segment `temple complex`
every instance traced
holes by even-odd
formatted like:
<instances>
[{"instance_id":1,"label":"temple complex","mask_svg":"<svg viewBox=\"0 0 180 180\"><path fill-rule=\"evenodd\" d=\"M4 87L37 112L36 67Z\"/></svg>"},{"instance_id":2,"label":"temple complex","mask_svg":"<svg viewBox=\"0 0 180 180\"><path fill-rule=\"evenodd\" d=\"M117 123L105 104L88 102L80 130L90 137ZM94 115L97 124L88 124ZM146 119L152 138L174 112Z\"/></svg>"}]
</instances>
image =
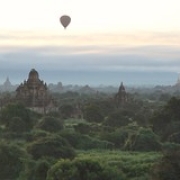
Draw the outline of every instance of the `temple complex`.
<instances>
[{"instance_id":1,"label":"temple complex","mask_svg":"<svg viewBox=\"0 0 180 180\"><path fill-rule=\"evenodd\" d=\"M55 103L48 91L47 85L43 81L39 79L39 75L37 71L34 69L32 69L29 73L29 75L27 81L25 79L24 83L19 84L21 85L16 89L16 99L20 102L21 102L27 107L40 113L44 113L55 110Z\"/></svg>"}]
</instances>

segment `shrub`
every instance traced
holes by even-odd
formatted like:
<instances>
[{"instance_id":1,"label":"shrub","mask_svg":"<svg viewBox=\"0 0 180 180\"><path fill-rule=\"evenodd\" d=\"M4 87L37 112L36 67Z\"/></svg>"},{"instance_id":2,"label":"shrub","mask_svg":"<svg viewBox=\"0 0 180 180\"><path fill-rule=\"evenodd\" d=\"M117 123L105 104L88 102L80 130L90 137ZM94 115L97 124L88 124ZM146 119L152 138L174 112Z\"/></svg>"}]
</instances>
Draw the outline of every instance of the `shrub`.
<instances>
[{"instance_id":1,"label":"shrub","mask_svg":"<svg viewBox=\"0 0 180 180\"><path fill-rule=\"evenodd\" d=\"M0 119L1 123L5 125L5 127L10 129L14 131L17 127L20 131L21 132L22 130L22 132L26 130L26 131L30 130L33 126L33 119L31 115L31 111L27 109L24 105L17 103L8 104L8 105L4 107L3 108L1 111L1 115ZM23 121L23 122L21 125L20 122ZM17 124L15 123L16 121L17 123Z\"/></svg>"},{"instance_id":2,"label":"shrub","mask_svg":"<svg viewBox=\"0 0 180 180\"><path fill-rule=\"evenodd\" d=\"M74 148L79 149L87 150L90 149L96 149L111 148L112 150L112 143L105 140L102 140L88 136L89 135L85 135L78 133L74 132L70 132L64 131L65 132L61 132L60 135L68 141Z\"/></svg>"},{"instance_id":3,"label":"shrub","mask_svg":"<svg viewBox=\"0 0 180 180\"><path fill-rule=\"evenodd\" d=\"M7 129L8 129L8 131L17 133L21 133L26 131L26 125L24 121L23 122L22 118L18 117L13 117L9 123L9 125Z\"/></svg>"},{"instance_id":4,"label":"shrub","mask_svg":"<svg viewBox=\"0 0 180 180\"><path fill-rule=\"evenodd\" d=\"M19 177L20 172L23 171L24 167L24 164L23 159L26 158L27 158L27 156L26 154L21 148L14 144L6 144L3 142L1 142L0 145L0 179L5 180L13 180Z\"/></svg>"},{"instance_id":5,"label":"shrub","mask_svg":"<svg viewBox=\"0 0 180 180\"><path fill-rule=\"evenodd\" d=\"M45 117L39 121L40 122L36 125L36 129L37 128L50 132L57 132L63 129L63 123L62 121L58 119L53 117L48 116L46 117Z\"/></svg>"},{"instance_id":6,"label":"shrub","mask_svg":"<svg viewBox=\"0 0 180 180\"><path fill-rule=\"evenodd\" d=\"M65 139L60 136L56 135L50 135L52 136L47 136L43 138L38 139L37 141L33 142L32 143L28 145L27 149L28 153L30 153L33 157L34 159L38 159L42 157L46 157L61 158L74 158L75 154L75 152L74 150Z\"/></svg>"},{"instance_id":7,"label":"shrub","mask_svg":"<svg viewBox=\"0 0 180 180\"><path fill-rule=\"evenodd\" d=\"M122 148L124 145L128 137L128 130L118 129L115 130L115 131L108 133L102 133L101 135L101 139L108 141L112 143L113 143L115 148Z\"/></svg>"},{"instance_id":8,"label":"shrub","mask_svg":"<svg viewBox=\"0 0 180 180\"><path fill-rule=\"evenodd\" d=\"M168 142L164 143L163 143L162 147L163 151L170 151L168 152L172 151L176 151L180 149L180 144L179 144Z\"/></svg>"},{"instance_id":9,"label":"shrub","mask_svg":"<svg viewBox=\"0 0 180 180\"><path fill-rule=\"evenodd\" d=\"M90 159L76 159L72 161L68 160L62 160L55 164L48 172L47 180L62 180L60 179L67 180L71 180L69 179L78 180L102 180L100 179L107 180L123 180L124 178L122 173L117 171L117 170L103 166L97 161Z\"/></svg>"},{"instance_id":10,"label":"shrub","mask_svg":"<svg viewBox=\"0 0 180 180\"><path fill-rule=\"evenodd\" d=\"M80 124L74 125L74 127L75 131L80 133L83 134L89 134L91 131L91 126L87 124L83 123L78 123Z\"/></svg>"},{"instance_id":11,"label":"shrub","mask_svg":"<svg viewBox=\"0 0 180 180\"><path fill-rule=\"evenodd\" d=\"M161 150L161 145L159 141L158 136L153 133L151 129L141 128L137 133L130 136L127 141L125 145L125 150L140 151L157 151Z\"/></svg>"},{"instance_id":12,"label":"shrub","mask_svg":"<svg viewBox=\"0 0 180 180\"><path fill-rule=\"evenodd\" d=\"M129 121L130 122L128 117L125 115L123 115L121 111L117 111L115 112L114 112L109 115L104 122L104 125L106 125L114 127L119 127L128 125Z\"/></svg>"},{"instance_id":13,"label":"shrub","mask_svg":"<svg viewBox=\"0 0 180 180\"><path fill-rule=\"evenodd\" d=\"M102 122L104 119L103 115L102 115L100 107L99 107L96 105L89 105L85 107L83 111L83 113L84 119L85 119L90 122Z\"/></svg>"},{"instance_id":14,"label":"shrub","mask_svg":"<svg viewBox=\"0 0 180 180\"><path fill-rule=\"evenodd\" d=\"M63 119L66 119L72 117L72 116L74 112L74 107L70 104L65 104L61 106L60 109L60 113Z\"/></svg>"}]
</instances>

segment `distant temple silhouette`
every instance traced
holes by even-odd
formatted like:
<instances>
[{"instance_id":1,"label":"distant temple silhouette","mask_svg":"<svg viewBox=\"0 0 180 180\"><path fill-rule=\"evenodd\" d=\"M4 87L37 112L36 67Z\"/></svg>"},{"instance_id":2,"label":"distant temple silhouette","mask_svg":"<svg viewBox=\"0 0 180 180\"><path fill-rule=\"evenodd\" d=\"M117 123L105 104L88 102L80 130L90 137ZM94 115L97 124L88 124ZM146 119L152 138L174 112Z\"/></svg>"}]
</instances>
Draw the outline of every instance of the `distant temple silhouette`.
<instances>
[{"instance_id":1,"label":"distant temple silhouette","mask_svg":"<svg viewBox=\"0 0 180 180\"><path fill-rule=\"evenodd\" d=\"M115 96L115 98L116 106L119 107L122 105L124 105L127 101L127 94L125 88L123 84L123 82L121 82L118 92Z\"/></svg>"},{"instance_id":2,"label":"distant temple silhouette","mask_svg":"<svg viewBox=\"0 0 180 180\"><path fill-rule=\"evenodd\" d=\"M25 80L23 84L22 82L16 90L16 99L20 102L22 102L25 106L30 108L40 113L44 113L55 110L55 103L48 91L47 85L43 81L39 79L39 75L37 71L34 69L32 69L29 73L29 75L27 81Z\"/></svg>"},{"instance_id":3,"label":"distant temple silhouette","mask_svg":"<svg viewBox=\"0 0 180 180\"><path fill-rule=\"evenodd\" d=\"M3 92L13 92L17 87L17 85L12 85L9 79L9 77L7 77L5 81L1 86L0 84L0 91Z\"/></svg>"}]
</instances>

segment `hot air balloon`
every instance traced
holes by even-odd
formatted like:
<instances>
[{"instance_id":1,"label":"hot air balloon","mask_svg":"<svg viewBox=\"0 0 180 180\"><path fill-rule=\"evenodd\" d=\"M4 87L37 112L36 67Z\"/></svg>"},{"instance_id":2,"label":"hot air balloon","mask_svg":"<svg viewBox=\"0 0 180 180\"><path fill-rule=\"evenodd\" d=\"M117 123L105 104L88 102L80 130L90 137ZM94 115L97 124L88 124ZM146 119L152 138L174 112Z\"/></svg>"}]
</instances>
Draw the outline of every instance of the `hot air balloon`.
<instances>
[{"instance_id":1,"label":"hot air balloon","mask_svg":"<svg viewBox=\"0 0 180 180\"><path fill-rule=\"evenodd\" d=\"M67 15L64 15L60 17L60 21L63 27L66 28L70 23L71 22L71 18Z\"/></svg>"}]
</instances>

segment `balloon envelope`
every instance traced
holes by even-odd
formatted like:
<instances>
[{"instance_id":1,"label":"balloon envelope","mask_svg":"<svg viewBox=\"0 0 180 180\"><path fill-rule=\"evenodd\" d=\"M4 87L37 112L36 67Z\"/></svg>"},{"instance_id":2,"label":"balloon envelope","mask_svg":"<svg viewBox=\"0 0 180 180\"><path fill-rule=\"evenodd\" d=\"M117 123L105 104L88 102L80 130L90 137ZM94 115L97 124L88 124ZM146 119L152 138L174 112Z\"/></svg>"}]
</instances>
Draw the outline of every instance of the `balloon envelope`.
<instances>
[{"instance_id":1,"label":"balloon envelope","mask_svg":"<svg viewBox=\"0 0 180 180\"><path fill-rule=\"evenodd\" d=\"M65 15L64 15L60 17L60 21L64 28L65 28L70 24L71 20L71 18L69 16Z\"/></svg>"}]
</instances>

